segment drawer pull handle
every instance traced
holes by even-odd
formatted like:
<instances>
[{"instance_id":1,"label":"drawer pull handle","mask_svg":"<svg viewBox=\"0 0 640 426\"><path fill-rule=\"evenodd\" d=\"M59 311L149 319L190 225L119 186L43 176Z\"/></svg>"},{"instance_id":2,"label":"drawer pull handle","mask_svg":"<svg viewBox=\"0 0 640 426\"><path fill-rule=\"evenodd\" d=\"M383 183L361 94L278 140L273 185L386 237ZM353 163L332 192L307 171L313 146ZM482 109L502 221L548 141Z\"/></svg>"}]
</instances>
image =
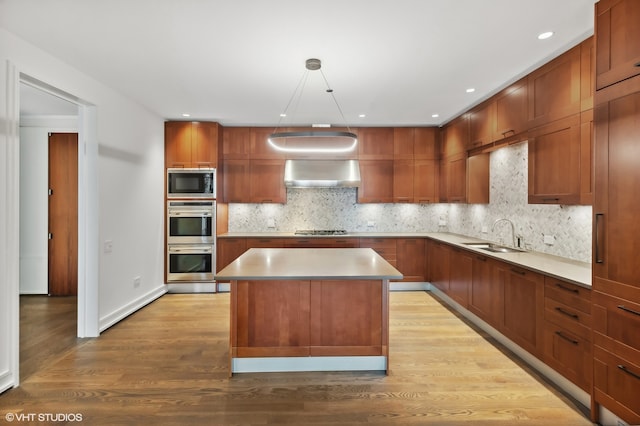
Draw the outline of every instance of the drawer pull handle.
<instances>
[{"instance_id":1,"label":"drawer pull handle","mask_svg":"<svg viewBox=\"0 0 640 426\"><path fill-rule=\"evenodd\" d=\"M560 313L566 316L579 320L579 316L578 315L567 311L560 307L556 307L555 309Z\"/></svg>"},{"instance_id":2,"label":"drawer pull handle","mask_svg":"<svg viewBox=\"0 0 640 426\"><path fill-rule=\"evenodd\" d=\"M640 312L636 311L626 307L623 305L617 305L618 309L620 309L624 311L635 315L640 316Z\"/></svg>"},{"instance_id":3,"label":"drawer pull handle","mask_svg":"<svg viewBox=\"0 0 640 426\"><path fill-rule=\"evenodd\" d=\"M623 365L617 365L618 368L629 375L635 378L640 380L640 375L637 374L633 372L628 369Z\"/></svg>"},{"instance_id":4,"label":"drawer pull handle","mask_svg":"<svg viewBox=\"0 0 640 426\"><path fill-rule=\"evenodd\" d=\"M526 275L526 273L527 272L523 271L517 269L511 268L511 271L514 273L521 275Z\"/></svg>"},{"instance_id":5,"label":"drawer pull handle","mask_svg":"<svg viewBox=\"0 0 640 426\"><path fill-rule=\"evenodd\" d=\"M565 291L571 292L577 294L579 294L579 290L577 289L568 287L560 283L556 283L556 286L561 289Z\"/></svg>"},{"instance_id":6,"label":"drawer pull handle","mask_svg":"<svg viewBox=\"0 0 640 426\"><path fill-rule=\"evenodd\" d=\"M482 256L476 256L476 259L483 262L486 262L487 258Z\"/></svg>"},{"instance_id":7,"label":"drawer pull handle","mask_svg":"<svg viewBox=\"0 0 640 426\"><path fill-rule=\"evenodd\" d=\"M560 331L556 331L555 334L559 336L561 338L569 342L574 345L578 345L579 343L579 342L565 335L561 332Z\"/></svg>"}]
</instances>

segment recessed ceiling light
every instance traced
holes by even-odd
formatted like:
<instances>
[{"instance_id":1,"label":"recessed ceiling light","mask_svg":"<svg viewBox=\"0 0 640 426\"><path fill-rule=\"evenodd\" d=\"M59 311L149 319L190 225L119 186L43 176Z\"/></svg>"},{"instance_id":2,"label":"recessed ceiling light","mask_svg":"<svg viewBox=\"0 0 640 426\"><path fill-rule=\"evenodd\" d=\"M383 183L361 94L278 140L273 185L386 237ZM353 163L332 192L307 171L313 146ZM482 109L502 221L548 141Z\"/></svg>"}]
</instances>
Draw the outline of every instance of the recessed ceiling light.
<instances>
[{"instance_id":1,"label":"recessed ceiling light","mask_svg":"<svg viewBox=\"0 0 640 426\"><path fill-rule=\"evenodd\" d=\"M280 117L286 117L287 116L286 113L282 113L281 112Z\"/></svg>"},{"instance_id":2,"label":"recessed ceiling light","mask_svg":"<svg viewBox=\"0 0 640 426\"><path fill-rule=\"evenodd\" d=\"M466 89L467 94L468 93L472 93L475 92L475 88L470 88Z\"/></svg>"},{"instance_id":3,"label":"recessed ceiling light","mask_svg":"<svg viewBox=\"0 0 640 426\"><path fill-rule=\"evenodd\" d=\"M184 113L183 112L182 117L189 117L192 115L188 113Z\"/></svg>"},{"instance_id":4,"label":"recessed ceiling light","mask_svg":"<svg viewBox=\"0 0 640 426\"><path fill-rule=\"evenodd\" d=\"M366 116L366 114L359 114L359 118L365 118Z\"/></svg>"},{"instance_id":5,"label":"recessed ceiling light","mask_svg":"<svg viewBox=\"0 0 640 426\"><path fill-rule=\"evenodd\" d=\"M434 118L438 118L439 116L439 114L435 113L437 114L432 114L431 117Z\"/></svg>"},{"instance_id":6,"label":"recessed ceiling light","mask_svg":"<svg viewBox=\"0 0 640 426\"><path fill-rule=\"evenodd\" d=\"M539 40L542 40L547 39L553 36L554 32L550 31L546 32L544 32L539 34L538 37Z\"/></svg>"}]
</instances>

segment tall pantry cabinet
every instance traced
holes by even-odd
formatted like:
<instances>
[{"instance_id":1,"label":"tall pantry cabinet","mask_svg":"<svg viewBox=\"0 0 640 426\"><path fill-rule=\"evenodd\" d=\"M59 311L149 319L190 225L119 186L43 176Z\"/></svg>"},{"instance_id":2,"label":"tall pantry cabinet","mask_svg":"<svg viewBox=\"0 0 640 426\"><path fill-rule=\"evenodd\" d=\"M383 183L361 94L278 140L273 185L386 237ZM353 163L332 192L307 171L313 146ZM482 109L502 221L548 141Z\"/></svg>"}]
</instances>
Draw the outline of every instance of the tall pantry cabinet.
<instances>
[{"instance_id":1,"label":"tall pantry cabinet","mask_svg":"<svg viewBox=\"0 0 640 426\"><path fill-rule=\"evenodd\" d=\"M595 149L595 183L594 224L592 317L593 327L594 418L598 413L599 404L611 411L629 424L640 424L640 268L636 265L640 251L640 223L637 216L640 209L640 94L640 0L600 0L596 5L595 37L596 41L596 87L594 119Z\"/></svg>"}]
</instances>

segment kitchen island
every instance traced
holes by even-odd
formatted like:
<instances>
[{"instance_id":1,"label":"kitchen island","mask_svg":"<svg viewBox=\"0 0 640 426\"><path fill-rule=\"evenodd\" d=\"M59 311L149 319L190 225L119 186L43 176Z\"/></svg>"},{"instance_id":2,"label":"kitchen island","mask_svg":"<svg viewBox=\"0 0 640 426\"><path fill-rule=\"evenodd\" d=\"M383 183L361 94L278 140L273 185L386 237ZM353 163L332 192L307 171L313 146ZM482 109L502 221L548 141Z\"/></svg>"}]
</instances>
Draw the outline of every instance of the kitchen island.
<instances>
[{"instance_id":1,"label":"kitchen island","mask_svg":"<svg viewBox=\"0 0 640 426\"><path fill-rule=\"evenodd\" d=\"M215 275L215 280L230 280L230 373L280 371L388 370L389 309L388 298L390 279L402 279L402 274L370 248L299 248L267 249L251 248Z\"/></svg>"}]
</instances>

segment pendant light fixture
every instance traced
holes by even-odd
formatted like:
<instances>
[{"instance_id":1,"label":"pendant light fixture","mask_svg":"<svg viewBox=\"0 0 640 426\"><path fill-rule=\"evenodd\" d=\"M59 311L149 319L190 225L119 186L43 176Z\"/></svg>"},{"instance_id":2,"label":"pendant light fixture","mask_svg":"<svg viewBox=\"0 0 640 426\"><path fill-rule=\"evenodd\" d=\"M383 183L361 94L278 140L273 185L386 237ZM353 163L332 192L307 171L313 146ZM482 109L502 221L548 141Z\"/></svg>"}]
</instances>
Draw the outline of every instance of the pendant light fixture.
<instances>
[{"instance_id":1,"label":"pendant light fixture","mask_svg":"<svg viewBox=\"0 0 640 426\"><path fill-rule=\"evenodd\" d=\"M300 82L294 91L273 133L268 136L268 144L278 151L297 153L314 153L323 154L346 153L354 150L357 145L357 135L351 132L349 127L346 123L345 117L325 76L321 69L321 60L313 58L306 60L305 65L306 69ZM326 92L331 96L344 123L347 131L320 130L321 128L327 128L331 125L311 125L319 130L305 131L277 131L283 118L287 116L288 110L295 98L300 99L310 71L319 71L326 85Z\"/></svg>"}]
</instances>

